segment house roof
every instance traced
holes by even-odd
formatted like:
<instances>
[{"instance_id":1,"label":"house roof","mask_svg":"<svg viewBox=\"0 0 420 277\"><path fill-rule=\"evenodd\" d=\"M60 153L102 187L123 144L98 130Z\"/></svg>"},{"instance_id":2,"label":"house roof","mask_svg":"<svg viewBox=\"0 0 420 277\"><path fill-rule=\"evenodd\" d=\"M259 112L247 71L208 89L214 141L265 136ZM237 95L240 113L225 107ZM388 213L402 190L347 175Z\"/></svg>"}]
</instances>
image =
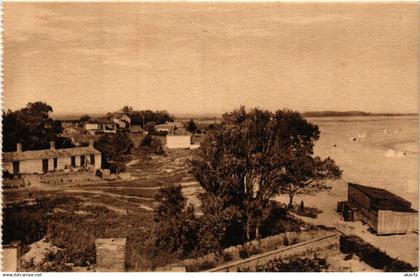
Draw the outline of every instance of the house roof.
<instances>
[{"instance_id":1,"label":"house roof","mask_svg":"<svg viewBox=\"0 0 420 277\"><path fill-rule=\"evenodd\" d=\"M3 162L7 162L29 160L36 160L50 158L54 158L75 156L95 154L101 154L101 152L96 149L92 147L76 147L72 148L54 149L35 150L31 150L19 152L3 152Z\"/></svg>"},{"instance_id":2,"label":"house roof","mask_svg":"<svg viewBox=\"0 0 420 277\"><path fill-rule=\"evenodd\" d=\"M112 116L113 118L127 121L131 121L131 118L125 113L114 113Z\"/></svg>"},{"instance_id":3,"label":"house roof","mask_svg":"<svg viewBox=\"0 0 420 277\"><path fill-rule=\"evenodd\" d=\"M411 209L411 203L403 198L392 193L384 189L366 186L364 186L357 184L349 183L349 186L352 186L363 192L367 196L371 199L371 207L378 210L388 210L404 212L412 212L416 210Z\"/></svg>"},{"instance_id":4,"label":"house roof","mask_svg":"<svg viewBox=\"0 0 420 277\"><path fill-rule=\"evenodd\" d=\"M172 128L174 127L181 128L185 126L180 122L166 122L162 124L158 124L154 126L157 127L170 127Z\"/></svg>"}]
</instances>

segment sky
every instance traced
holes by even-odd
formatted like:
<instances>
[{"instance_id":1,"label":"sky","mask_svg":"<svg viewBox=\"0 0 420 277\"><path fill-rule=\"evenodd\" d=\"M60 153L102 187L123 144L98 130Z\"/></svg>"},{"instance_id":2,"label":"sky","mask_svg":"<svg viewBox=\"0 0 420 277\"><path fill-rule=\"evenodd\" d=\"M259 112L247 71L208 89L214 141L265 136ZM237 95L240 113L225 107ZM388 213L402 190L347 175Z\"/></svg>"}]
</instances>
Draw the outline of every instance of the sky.
<instances>
[{"instance_id":1,"label":"sky","mask_svg":"<svg viewBox=\"0 0 420 277\"><path fill-rule=\"evenodd\" d=\"M338 111L356 110L381 113L386 112L395 113L418 112L418 10L415 4L377 4L228 3L4 3L4 109L16 110L23 107L29 102L44 101L51 105L56 113L99 113L117 110L126 104L136 109L166 110L174 114L216 114L231 110L241 105L273 110L286 108L301 111L333 110Z\"/></svg>"}]
</instances>

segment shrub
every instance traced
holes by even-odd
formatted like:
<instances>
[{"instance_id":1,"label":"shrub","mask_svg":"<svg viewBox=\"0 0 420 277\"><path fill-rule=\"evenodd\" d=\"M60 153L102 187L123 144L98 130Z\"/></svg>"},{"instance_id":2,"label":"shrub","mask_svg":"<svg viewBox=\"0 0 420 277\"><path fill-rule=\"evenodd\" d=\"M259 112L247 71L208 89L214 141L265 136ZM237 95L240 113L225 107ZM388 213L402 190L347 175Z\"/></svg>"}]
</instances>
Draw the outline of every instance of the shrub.
<instances>
[{"instance_id":1,"label":"shrub","mask_svg":"<svg viewBox=\"0 0 420 277\"><path fill-rule=\"evenodd\" d=\"M258 254L262 252L260 247L259 247L252 245L244 245L239 247L239 255L241 259L245 259L251 256Z\"/></svg>"},{"instance_id":2,"label":"shrub","mask_svg":"<svg viewBox=\"0 0 420 277\"><path fill-rule=\"evenodd\" d=\"M214 261L206 261L208 260L204 261L203 263L199 264L199 268L198 266L199 271L203 271L214 267L215 265Z\"/></svg>"},{"instance_id":3,"label":"shrub","mask_svg":"<svg viewBox=\"0 0 420 277\"><path fill-rule=\"evenodd\" d=\"M283 239L283 245L288 246L290 244L289 241L288 237L285 235Z\"/></svg>"},{"instance_id":4,"label":"shrub","mask_svg":"<svg viewBox=\"0 0 420 277\"><path fill-rule=\"evenodd\" d=\"M147 149L153 153L157 155L163 155L164 153L164 149L161 140L155 136L150 135L152 134L147 134L144 138L140 144L141 147Z\"/></svg>"},{"instance_id":5,"label":"shrub","mask_svg":"<svg viewBox=\"0 0 420 277\"><path fill-rule=\"evenodd\" d=\"M226 262L231 261L233 259L233 255L228 252L224 251L223 254L223 260Z\"/></svg>"},{"instance_id":6,"label":"shrub","mask_svg":"<svg viewBox=\"0 0 420 277\"><path fill-rule=\"evenodd\" d=\"M256 272L316 272L327 271L328 267L327 261L325 257L319 257L315 254L309 257L296 255L286 258L273 259L262 265L257 265ZM240 272L249 272L252 270L248 267L246 268L238 268L237 271Z\"/></svg>"},{"instance_id":7,"label":"shrub","mask_svg":"<svg viewBox=\"0 0 420 277\"><path fill-rule=\"evenodd\" d=\"M302 223L295 219L290 217L286 208L281 206L277 203L270 203L271 206L267 217L264 221L261 227L261 233L262 237L271 236L279 234L285 232L299 232L302 225Z\"/></svg>"},{"instance_id":8,"label":"shrub","mask_svg":"<svg viewBox=\"0 0 420 277\"><path fill-rule=\"evenodd\" d=\"M211 259L201 262L195 263L187 266L186 269L187 272L198 272L207 270L211 268L215 267L216 264L214 260L209 260Z\"/></svg>"},{"instance_id":9,"label":"shrub","mask_svg":"<svg viewBox=\"0 0 420 277\"><path fill-rule=\"evenodd\" d=\"M407 263L391 257L382 251L370 244L365 242L364 240L359 237L355 236L340 236L340 251L343 253L356 254L363 261L376 269L381 269L385 271L402 272L406 272L417 271L417 268Z\"/></svg>"}]
</instances>

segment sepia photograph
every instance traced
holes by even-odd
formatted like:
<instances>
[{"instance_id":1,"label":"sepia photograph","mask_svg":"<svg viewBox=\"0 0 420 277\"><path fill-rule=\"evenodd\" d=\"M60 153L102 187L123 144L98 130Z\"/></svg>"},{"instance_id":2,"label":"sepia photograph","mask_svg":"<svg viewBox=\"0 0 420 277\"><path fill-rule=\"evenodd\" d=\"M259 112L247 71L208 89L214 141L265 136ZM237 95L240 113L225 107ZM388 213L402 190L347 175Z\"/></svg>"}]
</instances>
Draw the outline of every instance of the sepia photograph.
<instances>
[{"instance_id":1,"label":"sepia photograph","mask_svg":"<svg viewBox=\"0 0 420 277\"><path fill-rule=\"evenodd\" d=\"M407 276L417 276L419 259L418 220L419 196L418 114L419 76L419 2L234 2L151 2L129 1L62 2L58 1L32 2L7 1L2 3L2 189L1 272L405 272Z\"/></svg>"}]
</instances>

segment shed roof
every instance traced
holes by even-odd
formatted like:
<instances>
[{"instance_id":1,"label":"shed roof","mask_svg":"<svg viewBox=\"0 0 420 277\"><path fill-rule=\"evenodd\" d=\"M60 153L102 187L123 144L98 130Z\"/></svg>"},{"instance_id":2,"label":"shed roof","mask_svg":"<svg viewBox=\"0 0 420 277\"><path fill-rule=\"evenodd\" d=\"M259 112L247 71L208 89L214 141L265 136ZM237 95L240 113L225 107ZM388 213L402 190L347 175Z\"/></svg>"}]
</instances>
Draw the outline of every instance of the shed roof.
<instances>
[{"instance_id":1,"label":"shed roof","mask_svg":"<svg viewBox=\"0 0 420 277\"><path fill-rule=\"evenodd\" d=\"M181 128L185 126L180 122L175 121L173 122L166 122L162 124L158 124L154 126L157 127L163 127L161 128L168 127L172 127L172 128L174 127Z\"/></svg>"},{"instance_id":2,"label":"shed roof","mask_svg":"<svg viewBox=\"0 0 420 277\"><path fill-rule=\"evenodd\" d=\"M7 162L29 160L36 160L50 158L54 158L75 156L95 154L101 154L101 152L94 148L89 146L87 147L80 147L57 149L31 150L27 151L17 152L3 152L3 162Z\"/></svg>"},{"instance_id":3,"label":"shed roof","mask_svg":"<svg viewBox=\"0 0 420 277\"><path fill-rule=\"evenodd\" d=\"M360 185L358 184L350 183L347 185L354 187L362 192L371 199L371 207L378 210L388 210L404 212L412 212L416 210L411 209L411 203L403 198L392 193L384 189Z\"/></svg>"}]
</instances>

